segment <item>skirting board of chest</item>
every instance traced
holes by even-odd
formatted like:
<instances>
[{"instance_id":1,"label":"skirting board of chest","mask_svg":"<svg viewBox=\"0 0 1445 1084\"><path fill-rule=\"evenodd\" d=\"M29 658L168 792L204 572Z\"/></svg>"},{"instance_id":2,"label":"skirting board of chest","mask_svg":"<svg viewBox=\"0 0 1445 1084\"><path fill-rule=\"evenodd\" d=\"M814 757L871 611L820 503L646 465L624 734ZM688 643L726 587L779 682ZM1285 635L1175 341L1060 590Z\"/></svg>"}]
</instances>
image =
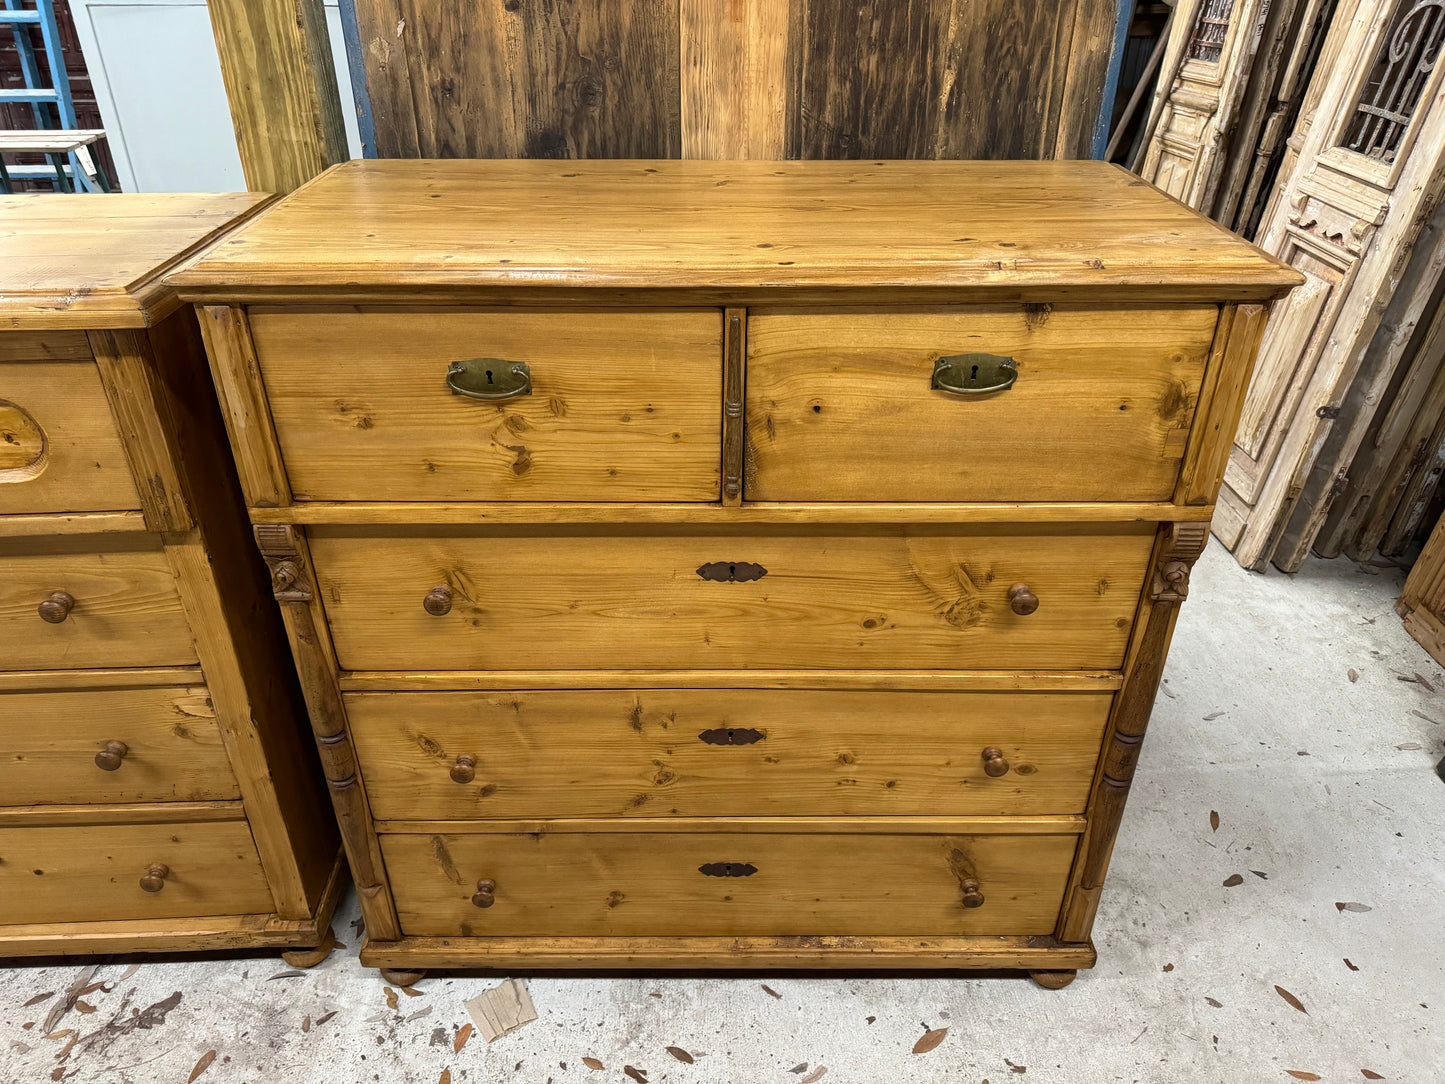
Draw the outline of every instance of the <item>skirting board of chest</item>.
<instances>
[{"instance_id":1,"label":"skirting board of chest","mask_svg":"<svg viewBox=\"0 0 1445 1084\"><path fill-rule=\"evenodd\" d=\"M1122 170L1099 163L363 162L340 165L265 211L171 281L197 308L254 528L290 638L368 926L363 958L400 982L427 968L1012 968L1058 987L1095 961L1090 930L1178 610L1201 552L1268 305L1300 277Z\"/></svg>"}]
</instances>

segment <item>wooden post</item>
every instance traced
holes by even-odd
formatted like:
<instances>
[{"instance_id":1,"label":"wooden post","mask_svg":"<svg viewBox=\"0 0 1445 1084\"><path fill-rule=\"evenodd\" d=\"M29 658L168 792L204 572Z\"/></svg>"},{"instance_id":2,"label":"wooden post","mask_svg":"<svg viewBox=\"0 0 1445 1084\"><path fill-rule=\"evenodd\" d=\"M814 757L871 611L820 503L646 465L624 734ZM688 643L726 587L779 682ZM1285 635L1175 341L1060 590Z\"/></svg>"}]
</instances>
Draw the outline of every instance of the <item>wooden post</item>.
<instances>
[{"instance_id":1,"label":"wooden post","mask_svg":"<svg viewBox=\"0 0 1445 1084\"><path fill-rule=\"evenodd\" d=\"M251 190L288 193L332 165L348 158L340 102L321 0L210 0L208 6L247 187Z\"/></svg>"}]
</instances>

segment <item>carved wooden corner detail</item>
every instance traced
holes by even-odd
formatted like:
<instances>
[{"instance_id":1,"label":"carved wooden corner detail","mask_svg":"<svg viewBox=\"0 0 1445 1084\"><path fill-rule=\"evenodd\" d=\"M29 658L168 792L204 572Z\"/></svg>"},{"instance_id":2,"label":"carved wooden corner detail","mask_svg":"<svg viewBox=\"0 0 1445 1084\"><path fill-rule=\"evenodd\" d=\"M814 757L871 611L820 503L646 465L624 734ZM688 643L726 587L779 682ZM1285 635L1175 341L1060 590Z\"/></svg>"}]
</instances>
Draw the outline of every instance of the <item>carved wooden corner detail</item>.
<instances>
[{"instance_id":1,"label":"carved wooden corner detail","mask_svg":"<svg viewBox=\"0 0 1445 1084\"><path fill-rule=\"evenodd\" d=\"M1168 524L1165 542L1152 574L1151 597L1156 602L1179 604L1187 598L1191 568L1202 553L1208 539L1209 527L1207 523L1187 522Z\"/></svg>"},{"instance_id":2,"label":"carved wooden corner detail","mask_svg":"<svg viewBox=\"0 0 1445 1084\"><path fill-rule=\"evenodd\" d=\"M274 595L278 602L310 602L313 597L309 579L305 572L295 533L295 528L289 525L264 524L253 527L256 543L270 570Z\"/></svg>"}]
</instances>

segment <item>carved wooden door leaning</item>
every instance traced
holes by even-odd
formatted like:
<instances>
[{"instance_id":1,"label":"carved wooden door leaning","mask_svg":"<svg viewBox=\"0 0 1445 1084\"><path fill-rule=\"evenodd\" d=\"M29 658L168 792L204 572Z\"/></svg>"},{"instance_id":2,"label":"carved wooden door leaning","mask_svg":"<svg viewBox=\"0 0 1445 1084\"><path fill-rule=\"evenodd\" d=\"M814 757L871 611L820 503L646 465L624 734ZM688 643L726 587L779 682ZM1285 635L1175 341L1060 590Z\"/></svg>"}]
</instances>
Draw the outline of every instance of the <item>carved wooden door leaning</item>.
<instances>
[{"instance_id":1,"label":"carved wooden door leaning","mask_svg":"<svg viewBox=\"0 0 1445 1084\"><path fill-rule=\"evenodd\" d=\"M1329 83L1283 199L1277 201L1260 244L1304 273L1309 280L1272 313L1241 419L1214 522L1215 531L1245 567L1262 568L1270 560L1305 479L1379 321L1382 308L1424 219L1440 196L1445 167L1445 109L1438 56L1445 33L1445 0L1360 0L1336 64L1319 72Z\"/></svg>"}]
</instances>

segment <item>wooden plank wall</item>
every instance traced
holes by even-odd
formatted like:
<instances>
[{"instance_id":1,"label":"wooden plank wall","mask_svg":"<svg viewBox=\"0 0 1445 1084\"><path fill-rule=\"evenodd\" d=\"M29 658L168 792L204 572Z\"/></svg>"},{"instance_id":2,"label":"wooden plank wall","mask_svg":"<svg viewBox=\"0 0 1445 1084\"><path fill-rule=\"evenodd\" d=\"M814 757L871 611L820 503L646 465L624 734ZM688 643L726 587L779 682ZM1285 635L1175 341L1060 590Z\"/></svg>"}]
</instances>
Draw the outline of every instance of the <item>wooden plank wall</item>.
<instances>
[{"instance_id":1,"label":"wooden plank wall","mask_svg":"<svg viewBox=\"0 0 1445 1084\"><path fill-rule=\"evenodd\" d=\"M1090 0L704 0L354 0L379 157L1014 158L1088 157L1112 54L1116 4Z\"/></svg>"}]
</instances>

